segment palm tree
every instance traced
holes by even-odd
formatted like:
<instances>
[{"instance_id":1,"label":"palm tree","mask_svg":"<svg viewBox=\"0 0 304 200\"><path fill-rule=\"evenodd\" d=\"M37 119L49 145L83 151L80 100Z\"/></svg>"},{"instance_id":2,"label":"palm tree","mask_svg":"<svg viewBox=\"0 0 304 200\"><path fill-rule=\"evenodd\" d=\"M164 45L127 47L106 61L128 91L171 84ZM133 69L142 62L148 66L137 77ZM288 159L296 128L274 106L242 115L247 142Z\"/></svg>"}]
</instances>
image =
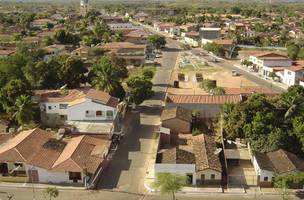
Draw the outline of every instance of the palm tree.
<instances>
[{"instance_id":1,"label":"palm tree","mask_svg":"<svg viewBox=\"0 0 304 200\"><path fill-rule=\"evenodd\" d=\"M111 61L109 57L103 56L100 60L93 68L93 76L92 84L99 90L101 90L107 92L111 95L119 98L123 98L125 94L120 82L117 69L113 67Z\"/></svg>"},{"instance_id":2,"label":"palm tree","mask_svg":"<svg viewBox=\"0 0 304 200\"><path fill-rule=\"evenodd\" d=\"M17 97L15 104L15 110L13 114L13 119L17 121L18 123L18 124L22 125L31 121L33 117L32 104L30 97L31 96L24 95L20 95L22 96Z\"/></svg>"}]
</instances>

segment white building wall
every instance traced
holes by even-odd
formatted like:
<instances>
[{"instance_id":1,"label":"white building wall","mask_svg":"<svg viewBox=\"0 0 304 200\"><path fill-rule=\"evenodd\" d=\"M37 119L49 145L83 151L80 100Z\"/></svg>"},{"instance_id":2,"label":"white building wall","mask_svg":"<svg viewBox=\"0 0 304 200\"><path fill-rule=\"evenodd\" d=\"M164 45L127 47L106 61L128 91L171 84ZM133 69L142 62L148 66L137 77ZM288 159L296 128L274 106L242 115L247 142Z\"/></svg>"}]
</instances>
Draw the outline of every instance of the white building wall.
<instances>
[{"instance_id":1,"label":"white building wall","mask_svg":"<svg viewBox=\"0 0 304 200\"><path fill-rule=\"evenodd\" d=\"M197 172L197 177L199 180L202 174L203 174L205 178L205 180L221 180L221 172L219 172L215 170L209 169L204 170L199 172ZM211 179L211 175L213 175L216 177L213 179Z\"/></svg>"},{"instance_id":2,"label":"white building wall","mask_svg":"<svg viewBox=\"0 0 304 200\"><path fill-rule=\"evenodd\" d=\"M116 108L93 102L89 99L88 98L85 102L81 103L71 106L68 107L67 112L67 120L74 121L94 121L108 120L112 120L115 118L116 114ZM106 113L106 111L112 111L113 113L113 118L107 118ZM99 117L97 116L96 115L96 111L102 111L103 115ZM93 117L86 116L86 111L88 111L92 112Z\"/></svg>"},{"instance_id":3,"label":"white building wall","mask_svg":"<svg viewBox=\"0 0 304 200\"><path fill-rule=\"evenodd\" d=\"M283 83L289 86L295 85L295 82L296 76L295 72L287 70L286 68L284 71L284 76Z\"/></svg>"},{"instance_id":4,"label":"white building wall","mask_svg":"<svg viewBox=\"0 0 304 200\"><path fill-rule=\"evenodd\" d=\"M261 169L254 155L252 158L252 162L256 173L259 177L260 175L260 181L264 181L264 177L268 177L268 182L271 182L273 177L275 176L274 172L266 170Z\"/></svg>"},{"instance_id":5,"label":"white building wall","mask_svg":"<svg viewBox=\"0 0 304 200\"><path fill-rule=\"evenodd\" d=\"M158 173L171 173L180 174L182 175L193 174L193 178L192 183L194 186L196 183L196 177L195 164L157 164L159 163L155 164L155 175Z\"/></svg>"},{"instance_id":6,"label":"white building wall","mask_svg":"<svg viewBox=\"0 0 304 200\"><path fill-rule=\"evenodd\" d=\"M67 172L57 172L49 171L45 169L34 166L28 165L26 165L26 170L29 178L30 177L30 173L29 175L28 170L36 170L38 171L39 181L41 183L73 183L73 181L71 180L69 180L69 173ZM78 182L82 182L84 180L82 180ZM81 177L83 177L82 175Z\"/></svg>"},{"instance_id":7,"label":"white building wall","mask_svg":"<svg viewBox=\"0 0 304 200\"><path fill-rule=\"evenodd\" d=\"M69 104L68 103L63 103L65 102L61 103L42 103L40 104L40 108L42 111L45 106L45 110L47 114L52 114L67 115L67 109L60 109L60 104Z\"/></svg>"}]
</instances>

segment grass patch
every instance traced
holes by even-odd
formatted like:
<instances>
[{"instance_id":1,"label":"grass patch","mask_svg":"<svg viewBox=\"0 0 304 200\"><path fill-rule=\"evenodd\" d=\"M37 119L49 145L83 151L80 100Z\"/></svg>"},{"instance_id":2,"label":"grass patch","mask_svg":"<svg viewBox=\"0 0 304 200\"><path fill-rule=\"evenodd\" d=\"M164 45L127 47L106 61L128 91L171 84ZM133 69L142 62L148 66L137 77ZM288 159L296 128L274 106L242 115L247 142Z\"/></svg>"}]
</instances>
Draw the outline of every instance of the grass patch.
<instances>
[{"instance_id":1,"label":"grass patch","mask_svg":"<svg viewBox=\"0 0 304 200\"><path fill-rule=\"evenodd\" d=\"M23 183L28 181L28 178L27 177L7 176L1 176L0 178L0 182L4 182L17 183Z\"/></svg>"},{"instance_id":2,"label":"grass patch","mask_svg":"<svg viewBox=\"0 0 304 200\"><path fill-rule=\"evenodd\" d=\"M147 69L148 69L154 72L154 74L155 74L157 70L156 67L152 66L145 66L143 67L135 67L131 69L129 69L129 76L141 76L144 70Z\"/></svg>"},{"instance_id":3,"label":"grass patch","mask_svg":"<svg viewBox=\"0 0 304 200\"><path fill-rule=\"evenodd\" d=\"M204 65L200 65L197 67L196 68L192 65L187 65L184 67L180 67L178 71L179 72L183 73L194 72L200 72L209 73L213 73L217 72L222 71L222 69L218 67L213 67Z\"/></svg>"}]
</instances>

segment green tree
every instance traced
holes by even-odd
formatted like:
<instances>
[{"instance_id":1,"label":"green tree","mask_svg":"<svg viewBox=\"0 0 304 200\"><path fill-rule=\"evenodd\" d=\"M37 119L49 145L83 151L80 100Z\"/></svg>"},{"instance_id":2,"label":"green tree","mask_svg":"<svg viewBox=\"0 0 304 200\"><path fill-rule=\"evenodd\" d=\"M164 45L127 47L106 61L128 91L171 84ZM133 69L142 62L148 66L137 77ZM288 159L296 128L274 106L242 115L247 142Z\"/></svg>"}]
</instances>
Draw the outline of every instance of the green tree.
<instances>
[{"instance_id":1,"label":"green tree","mask_svg":"<svg viewBox=\"0 0 304 200\"><path fill-rule=\"evenodd\" d=\"M130 77L127 81L127 85L129 89L130 101L131 102L136 104L137 105L141 104L143 101L147 99L152 97L154 93L152 89L153 84L152 83L152 82L144 77L136 76L132 77Z\"/></svg>"},{"instance_id":2,"label":"green tree","mask_svg":"<svg viewBox=\"0 0 304 200\"><path fill-rule=\"evenodd\" d=\"M304 59L304 48L301 48L299 51L297 57L298 55L298 59Z\"/></svg>"},{"instance_id":3,"label":"green tree","mask_svg":"<svg viewBox=\"0 0 304 200\"><path fill-rule=\"evenodd\" d=\"M287 46L287 50L288 56L290 59L295 60L297 59L298 55L300 49L299 48L296 44L291 44Z\"/></svg>"},{"instance_id":4,"label":"green tree","mask_svg":"<svg viewBox=\"0 0 304 200\"><path fill-rule=\"evenodd\" d=\"M156 34L152 34L154 35L150 35L148 38L148 43L152 45L157 49L159 49L164 46L166 45L166 40L164 36Z\"/></svg>"},{"instance_id":5,"label":"green tree","mask_svg":"<svg viewBox=\"0 0 304 200\"><path fill-rule=\"evenodd\" d=\"M53 24L49 22L47 22L45 26L48 30L50 30L54 28L54 24Z\"/></svg>"},{"instance_id":6,"label":"green tree","mask_svg":"<svg viewBox=\"0 0 304 200\"><path fill-rule=\"evenodd\" d=\"M31 97L26 95L22 95L18 97L17 97L14 108L14 113L12 117L19 125L23 125L29 123L33 118L33 114Z\"/></svg>"},{"instance_id":7,"label":"green tree","mask_svg":"<svg viewBox=\"0 0 304 200\"><path fill-rule=\"evenodd\" d=\"M221 87L217 87L213 89L212 92L213 95L225 95L226 93L225 89Z\"/></svg>"},{"instance_id":8,"label":"green tree","mask_svg":"<svg viewBox=\"0 0 304 200\"><path fill-rule=\"evenodd\" d=\"M213 43L208 43L203 46L203 49L207 51L211 52L216 55L219 56L224 56L225 54L225 53L224 49L222 45L218 45L218 44L211 42Z\"/></svg>"},{"instance_id":9,"label":"green tree","mask_svg":"<svg viewBox=\"0 0 304 200\"><path fill-rule=\"evenodd\" d=\"M59 190L55 187L47 187L44 191L44 192L47 196L48 194L49 200L53 200L51 199L56 198L59 196Z\"/></svg>"},{"instance_id":10,"label":"green tree","mask_svg":"<svg viewBox=\"0 0 304 200\"><path fill-rule=\"evenodd\" d=\"M152 69L148 68L144 68L142 72L142 75L146 78L151 80L154 76L154 71Z\"/></svg>"},{"instance_id":11,"label":"green tree","mask_svg":"<svg viewBox=\"0 0 304 200\"><path fill-rule=\"evenodd\" d=\"M60 59L61 65L59 76L63 83L67 85L68 88L78 88L82 82L83 83L85 80L85 75L83 74L87 73L87 69L84 66L84 64L80 59L72 57L63 57Z\"/></svg>"},{"instance_id":12,"label":"green tree","mask_svg":"<svg viewBox=\"0 0 304 200\"><path fill-rule=\"evenodd\" d=\"M175 193L179 191L187 184L187 180L186 176L182 176L177 174L165 173L161 173L157 174L156 180L153 184L153 186L155 189L159 189L162 194L167 194L165 193L172 194L172 199L175 200Z\"/></svg>"},{"instance_id":13,"label":"green tree","mask_svg":"<svg viewBox=\"0 0 304 200\"><path fill-rule=\"evenodd\" d=\"M124 97L125 93L121 85L120 80L121 82L121 78L119 75L119 71L112 65L110 57L106 56L104 56L94 65L92 71L91 70L92 83L97 89L102 90L109 93L111 95L117 97L121 99Z\"/></svg>"},{"instance_id":14,"label":"green tree","mask_svg":"<svg viewBox=\"0 0 304 200\"><path fill-rule=\"evenodd\" d=\"M200 87L205 90L205 91L209 93L210 91L211 90L216 88L216 84L215 81L208 79L204 79L201 84Z\"/></svg>"},{"instance_id":15,"label":"green tree","mask_svg":"<svg viewBox=\"0 0 304 200\"><path fill-rule=\"evenodd\" d=\"M30 93L28 90L28 85L22 81L20 80L12 79L1 89L0 94L0 101L2 105L2 106L10 116L11 118L13 115L14 111L15 103L18 97L22 95L30 95Z\"/></svg>"}]
</instances>

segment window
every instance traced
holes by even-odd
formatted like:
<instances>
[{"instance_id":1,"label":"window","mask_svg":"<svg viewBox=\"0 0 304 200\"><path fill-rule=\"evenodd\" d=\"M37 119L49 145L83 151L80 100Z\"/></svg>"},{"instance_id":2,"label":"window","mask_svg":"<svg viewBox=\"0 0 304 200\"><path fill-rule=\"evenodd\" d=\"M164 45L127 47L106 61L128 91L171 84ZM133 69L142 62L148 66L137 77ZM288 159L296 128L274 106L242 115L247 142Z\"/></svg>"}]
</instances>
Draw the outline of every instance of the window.
<instances>
[{"instance_id":1,"label":"window","mask_svg":"<svg viewBox=\"0 0 304 200\"><path fill-rule=\"evenodd\" d=\"M215 174L211 174L211 179L214 180L215 178Z\"/></svg>"},{"instance_id":2,"label":"window","mask_svg":"<svg viewBox=\"0 0 304 200\"><path fill-rule=\"evenodd\" d=\"M16 167L18 167L22 168L23 166L23 164L21 163L14 163L15 168Z\"/></svg>"},{"instance_id":3,"label":"window","mask_svg":"<svg viewBox=\"0 0 304 200\"><path fill-rule=\"evenodd\" d=\"M65 115L60 115L60 119L62 120L66 120L67 118L67 116Z\"/></svg>"},{"instance_id":4,"label":"window","mask_svg":"<svg viewBox=\"0 0 304 200\"><path fill-rule=\"evenodd\" d=\"M69 104L59 104L59 109L67 109L68 105Z\"/></svg>"},{"instance_id":5,"label":"window","mask_svg":"<svg viewBox=\"0 0 304 200\"><path fill-rule=\"evenodd\" d=\"M52 106L48 106L48 109L51 110L52 108Z\"/></svg>"},{"instance_id":6,"label":"window","mask_svg":"<svg viewBox=\"0 0 304 200\"><path fill-rule=\"evenodd\" d=\"M268 177L264 177L264 181L267 182L268 181Z\"/></svg>"},{"instance_id":7,"label":"window","mask_svg":"<svg viewBox=\"0 0 304 200\"><path fill-rule=\"evenodd\" d=\"M102 111L96 111L96 115L97 117L101 117L103 113Z\"/></svg>"},{"instance_id":8,"label":"window","mask_svg":"<svg viewBox=\"0 0 304 200\"><path fill-rule=\"evenodd\" d=\"M106 112L108 118L113 118L113 114L114 116L113 111L110 110Z\"/></svg>"},{"instance_id":9,"label":"window","mask_svg":"<svg viewBox=\"0 0 304 200\"><path fill-rule=\"evenodd\" d=\"M288 75L291 75L291 72L288 71Z\"/></svg>"},{"instance_id":10,"label":"window","mask_svg":"<svg viewBox=\"0 0 304 200\"><path fill-rule=\"evenodd\" d=\"M81 177L81 173L79 172L69 172L69 180L78 181L76 180L81 180L82 178Z\"/></svg>"}]
</instances>

